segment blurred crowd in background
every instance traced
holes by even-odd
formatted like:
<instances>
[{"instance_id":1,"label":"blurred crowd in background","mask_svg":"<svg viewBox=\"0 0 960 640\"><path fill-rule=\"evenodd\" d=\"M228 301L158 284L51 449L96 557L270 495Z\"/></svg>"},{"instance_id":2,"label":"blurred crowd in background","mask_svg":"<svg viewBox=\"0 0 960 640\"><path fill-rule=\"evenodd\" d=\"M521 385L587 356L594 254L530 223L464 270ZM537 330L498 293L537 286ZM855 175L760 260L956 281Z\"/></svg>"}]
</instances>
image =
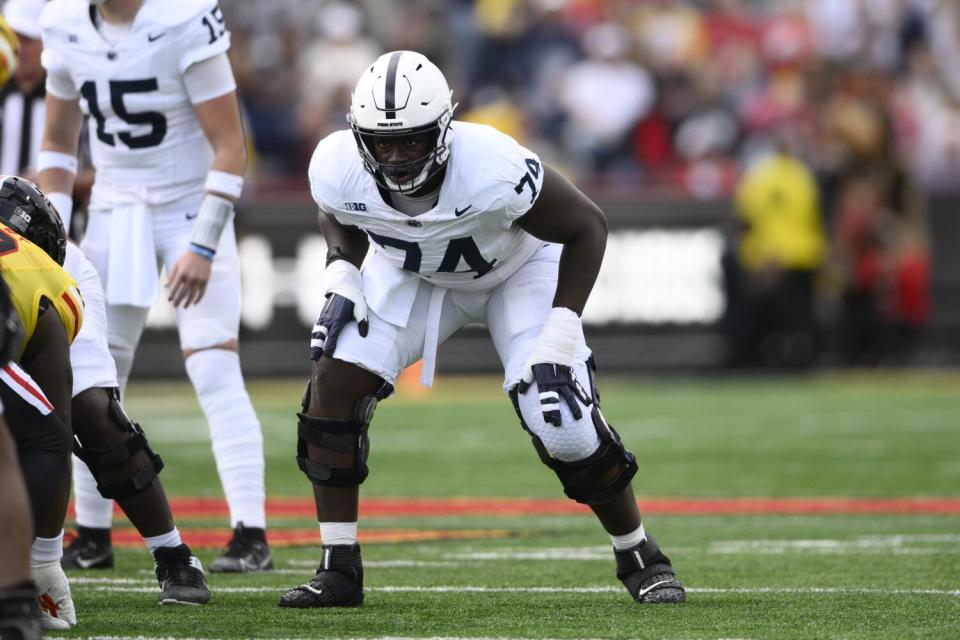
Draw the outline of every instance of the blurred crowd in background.
<instances>
[{"instance_id":1,"label":"blurred crowd in background","mask_svg":"<svg viewBox=\"0 0 960 640\"><path fill-rule=\"evenodd\" d=\"M803 366L818 362L824 350L850 364L904 362L931 316L931 264L927 209L930 196L960 197L960 3L950 0L396 0L219 0L233 35L231 56L252 150L247 195L256 200L259 186L306 197L306 168L318 139L345 126L351 91L362 71L383 52L399 49L421 50L445 71L458 104L455 118L493 125L514 137L573 178L592 196L614 193L636 199L638 215L656 197L731 202L722 270L727 309L723 322L731 366ZM7 91L42 100L39 28L21 19L21 65Z\"/></svg>"},{"instance_id":2,"label":"blurred crowd in background","mask_svg":"<svg viewBox=\"0 0 960 640\"><path fill-rule=\"evenodd\" d=\"M423 52L445 69L458 104L457 118L491 123L578 175L615 183L674 185L702 198L730 192L743 164L764 149L777 131L789 134L795 152L818 171L833 172L852 156L867 158L896 152L926 186L949 188L960 161L960 133L942 135L959 113L954 95L960 92L960 66L953 64L960 44L955 3L923 0L414 0L384 3L373 0L274 0L268 2L222 1L234 35L232 56L259 161L258 170L265 175L298 175L304 170L314 143L327 132L344 127L350 92L363 67L385 51L409 47Z\"/></svg>"},{"instance_id":3,"label":"blurred crowd in background","mask_svg":"<svg viewBox=\"0 0 960 640\"><path fill-rule=\"evenodd\" d=\"M724 268L731 365L801 366L815 361L825 342L821 307L831 306L831 332L845 363L868 364L901 359L930 316L928 239L924 195L960 189L960 33L960 9L956 2L932 0L413 0L398 2L327 0L222 1L234 34L233 61L261 178L301 180L317 139L344 126L351 89L363 68L383 52L401 48L421 50L445 70L459 105L456 118L490 124L516 137L590 188L665 192L695 198L735 197Z\"/></svg>"}]
</instances>

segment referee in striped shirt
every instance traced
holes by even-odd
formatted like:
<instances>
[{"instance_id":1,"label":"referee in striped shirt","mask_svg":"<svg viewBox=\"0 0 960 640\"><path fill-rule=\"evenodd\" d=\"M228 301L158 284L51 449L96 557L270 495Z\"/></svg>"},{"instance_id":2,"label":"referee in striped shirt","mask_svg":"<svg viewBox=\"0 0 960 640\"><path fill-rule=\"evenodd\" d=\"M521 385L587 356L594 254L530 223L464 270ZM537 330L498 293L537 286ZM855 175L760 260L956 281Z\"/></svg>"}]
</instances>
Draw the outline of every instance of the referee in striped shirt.
<instances>
[{"instance_id":1,"label":"referee in striped shirt","mask_svg":"<svg viewBox=\"0 0 960 640\"><path fill-rule=\"evenodd\" d=\"M41 63L42 43L39 19L47 0L7 0L2 7L3 14L18 37L20 49L19 63L14 76L0 92L0 175L17 175L36 180L36 163L42 139L45 119L45 93L46 72ZM74 185L74 214L70 232L72 240L82 237L86 220L84 205L88 199L95 173L89 162L89 149L85 134L81 136L78 157L80 161L80 170Z\"/></svg>"},{"instance_id":2,"label":"referee in striped shirt","mask_svg":"<svg viewBox=\"0 0 960 640\"><path fill-rule=\"evenodd\" d=\"M0 175L21 175L32 179L35 175L36 160L42 137L45 112L45 71L41 64L42 42L40 36L39 16L45 0L7 0L3 7L3 14L19 38L20 48L20 60L14 76L0 92Z\"/></svg>"}]
</instances>

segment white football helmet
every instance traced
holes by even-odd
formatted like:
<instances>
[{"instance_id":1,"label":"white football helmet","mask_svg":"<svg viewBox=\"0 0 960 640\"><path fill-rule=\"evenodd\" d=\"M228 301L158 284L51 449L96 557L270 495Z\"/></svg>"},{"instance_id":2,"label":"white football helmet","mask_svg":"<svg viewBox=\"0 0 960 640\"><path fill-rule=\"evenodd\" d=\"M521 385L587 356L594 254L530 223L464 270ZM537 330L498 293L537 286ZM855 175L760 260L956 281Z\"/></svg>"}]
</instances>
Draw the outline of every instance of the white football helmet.
<instances>
[{"instance_id":1,"label":"white football helmet","mask_svg":"<svg viewBox=\"0 0 960 640\"><path fill-rule=\"evenodd\" d=\"M381 56L363 73L352 95L352 104L347 118L354 133L364 165L380 186L390 191L401 193L414 191L441 170L449 157L450 124L455 107L450 100L452 94L442 72L422 54L410 51L395 51ZM374 142L378 137L415 135L428 132L433 135L433 149L420 159L398 164L379 163L374 152ZM390 176L413 176L401 182L394 181Z\"/></svg>"}]
</instances>

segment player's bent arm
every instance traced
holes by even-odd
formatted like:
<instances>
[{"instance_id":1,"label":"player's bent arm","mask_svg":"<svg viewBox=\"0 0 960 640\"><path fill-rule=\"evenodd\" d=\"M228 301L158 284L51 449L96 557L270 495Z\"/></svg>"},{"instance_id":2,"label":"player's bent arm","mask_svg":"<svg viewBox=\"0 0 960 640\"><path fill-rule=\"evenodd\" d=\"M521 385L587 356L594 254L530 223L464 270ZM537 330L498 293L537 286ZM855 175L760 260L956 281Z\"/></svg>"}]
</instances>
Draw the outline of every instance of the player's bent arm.
<instances>
[{"instance_id":1,"label":"player's bent arm","mask_svg":"<svg viewBox=\"0 0 960 640\"><path fill-rule=\"evenodd\" d=\"M173 290L186 288L189 292L186 297L188 306L194 297L196 302L203 295L202 289L209 278L208 266L198 262L196 256L203 257L208 263L213 261L223 230L232 223L235 202L240 198L247 159L244 135L236 92L230 90L215 97L193 103L194 112L203 131L214 150L214 161L205 183L206 194L200 203L188 253L176 265L172 274ZM176 300L178 295L171 293L171 300Z\"/></svg>"},{"instance_id":2,"label":"player's bent arm","mask_svg":"<svg viewBox=\"0 0 960 640\"><path fill-rule=\"evenodd\" d=\"M69 340L62 322L57 313L51 306L38 317L35 330L21 358L20 364L39 386L52 404L58 417L69 427L71 423L72 371L69 355Z\"/></svg>"},{"instance_id":3,"label":"player's bent arm","mask_svg":"<svg viewBox=\"0 0 960 640\"><path fill-rule=\"evenodd\" d=\"M211 171L207 175L205 186L206 193L200 203L189 247L170 271L167 286L170 292L168 298L175 307L188 307L199 302L203 297L210 278L213 261L224 229L232 223L235 203L241 195L247 158L243 130L236 93L232 90L211 99L195 103L193 107L199 123L214 150L215 155Z\"/></svg>"},{"instance_id":4,"label":"player's bent arm","mask_svg":"<svg viewBox=\"0 0 960 640\"><path fill-rule=\"evenodd\" d=\"M607 223L602 210L555 169L545 164L543 183L539 197L529 211L518 220L518 224L530 234L545 241L562 244L563 249L559 265L558 281L553 306L567 308L580 316L598 275L604 254L607 235Z\"/></svg>"},{"instance_id":5,"label":"player's bent arm","mask_svg":"<svg viewBox=\"0 0 960 640\"><path fill-rule=\"evenodd\" d=\"M45 114L44 133L37 162L38 168L38 184L46 193L60 214L65 226L69 231L69 223L72 211L72 195L77 173L77 151L83 123L83 116L78 100L61 99L48 92L45 99Z\"/></svg>"},{"instance_id":6,"label":"player's bent arm","mask_svg":"<svg viewBox=\"0 0 960 640\"><path fill-rule=\"evenodd\" d=\"M368 250L369 241L365 233L358 228L341 224L330 214L321 209L319 213L319 224L328 246L325 275L326 287L324 294L326 300L311 334L311 358L316 361L323 355L333 356L340 333L345 325L352 320L357 322L360 336L365 338L369 328L366 303L363 294L362 277L359 269Z\"/></svg>"},{"instance_id":7,"label":"player's bent arm","mask_svg":"<svg viewBox=\"0 0 960 640\"><path fill-rule=\"evenodd\" d=\"M320 209L319 218L319 225L327 245L327 260L328 266L332 261L340 259L345 260L359 269L368 251L369 245L369 239L365 232L357 227L344 225L337 221L334 216Z\"/></svg>"}]
</instances>

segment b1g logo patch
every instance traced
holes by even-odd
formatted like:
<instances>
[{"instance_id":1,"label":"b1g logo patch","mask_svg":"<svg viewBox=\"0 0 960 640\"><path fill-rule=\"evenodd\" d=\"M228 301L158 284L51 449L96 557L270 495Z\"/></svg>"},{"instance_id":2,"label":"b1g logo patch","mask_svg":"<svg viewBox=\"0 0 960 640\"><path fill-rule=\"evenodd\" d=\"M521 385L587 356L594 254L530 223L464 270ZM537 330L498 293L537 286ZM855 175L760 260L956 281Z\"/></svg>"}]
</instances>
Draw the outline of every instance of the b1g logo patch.
<instances>
[{"instance_id":1,"label":"b1g logo patch","mask_svg":"<svg viewBox=\"0 0 960 640\"><path fill-rule=\"evenodd\" d=\"M367 210L366 204L361 202L345 202L344 206L347 211L361 211L366 212Z\"/></svg>"}]
</instances>

